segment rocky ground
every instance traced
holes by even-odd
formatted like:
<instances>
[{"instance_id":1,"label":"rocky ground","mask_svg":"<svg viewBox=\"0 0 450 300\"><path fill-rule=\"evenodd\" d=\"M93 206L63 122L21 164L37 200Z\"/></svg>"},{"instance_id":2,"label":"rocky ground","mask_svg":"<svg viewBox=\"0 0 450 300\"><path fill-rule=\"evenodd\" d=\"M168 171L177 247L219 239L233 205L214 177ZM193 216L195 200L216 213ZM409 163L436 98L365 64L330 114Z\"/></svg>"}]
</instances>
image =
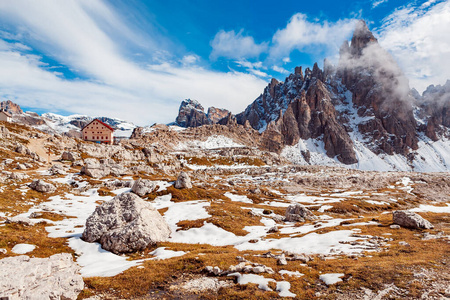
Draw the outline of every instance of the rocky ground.
<instances>
[{"instance_id":1,"label":"rocky ground","mask_svg":"<svg viewBox=\"0 0 450 300\"><path fill-rule=\"evenodd\" d=\"M302 299L450 299L450 238L450 173L372 172L330 167L292 165L276 154L256 149L251 140L252 129L215 125L183 130L166 126L154 127L151 132L136 132L132 139L121 141L119 145L99 145L57 135L51 136L26 126L2 123L0 127L0 297L22 298L37 292L44 297L58 297L87 299L272 299L288 297ZM394 218L394 211L406 211ZM54 283L50 290L45 288L48 282ZM8 280L14 272L18 280Z\"/></svg>"}]
</instances>

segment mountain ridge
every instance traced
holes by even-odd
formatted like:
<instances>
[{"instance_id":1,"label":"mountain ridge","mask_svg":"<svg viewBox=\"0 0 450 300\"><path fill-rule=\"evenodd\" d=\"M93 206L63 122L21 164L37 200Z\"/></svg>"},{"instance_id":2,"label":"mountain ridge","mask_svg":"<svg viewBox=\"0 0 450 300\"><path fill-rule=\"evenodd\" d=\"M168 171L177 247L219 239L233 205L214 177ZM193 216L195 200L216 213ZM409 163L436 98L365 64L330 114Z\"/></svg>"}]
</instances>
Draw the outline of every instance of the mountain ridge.
<instances>
[{"instance_id":1,"label":"mountain ridge","mask_svg":"<svg viewBox=\"0 0 450 300\"><path fill-rule=\"evenodd\" d=\"M323 71L315 62L313 69L298 67L282 82L272 79L261 95L242 112L228 118L235 119L238 124L250 126L262 134L262 148L284 154L289 147L297 147L301 156L297 159L299 163L313 164L318 162L311 159L311 151L322 157L321 161L326 164L334 163L357 167L369 160L372 164L379 164L383 170L396 169L409 170L422 169L431 170L422 162L430 163L435 170L450 170L450 158L447 154L450 150L450 82L443 86L431 86L421 95L411 89L405 76L390 54L380 46L365 22L361 20L357 23L351 42L345 41L340 50L339 65L333 66L325 59ZM298 146L310 140L309 146ZM443 145L436 146L432 143L439 142Z\"/></svg>"}]
</instances>

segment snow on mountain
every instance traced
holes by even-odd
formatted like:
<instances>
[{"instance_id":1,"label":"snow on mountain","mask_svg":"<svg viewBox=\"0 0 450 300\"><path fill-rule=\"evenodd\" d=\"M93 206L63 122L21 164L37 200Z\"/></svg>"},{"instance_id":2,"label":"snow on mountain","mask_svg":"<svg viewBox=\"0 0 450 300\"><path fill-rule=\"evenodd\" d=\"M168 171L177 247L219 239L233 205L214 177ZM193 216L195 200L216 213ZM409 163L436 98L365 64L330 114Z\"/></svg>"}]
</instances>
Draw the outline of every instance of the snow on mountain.
<instances>
[{"instance_id":1,"label":"snow on mountain","mask_svg":"<svg viewBox=\"0 0 450 300\"><path fill-rule=\"evenodd\" d=\"M76 131L80 131L84 126L91 122L95 118L90 116L75 114L74 115L64 116L52 113L43 113L42 118L46 124L37 125L33 126L43 131L47 131L61 133L66 133L72 130ZM132 123L122 120L114 118L102 117L96 117L100 120L115 129L114 136L117 137L129 137L137 126Z\"/></svg>"}]
</instances>

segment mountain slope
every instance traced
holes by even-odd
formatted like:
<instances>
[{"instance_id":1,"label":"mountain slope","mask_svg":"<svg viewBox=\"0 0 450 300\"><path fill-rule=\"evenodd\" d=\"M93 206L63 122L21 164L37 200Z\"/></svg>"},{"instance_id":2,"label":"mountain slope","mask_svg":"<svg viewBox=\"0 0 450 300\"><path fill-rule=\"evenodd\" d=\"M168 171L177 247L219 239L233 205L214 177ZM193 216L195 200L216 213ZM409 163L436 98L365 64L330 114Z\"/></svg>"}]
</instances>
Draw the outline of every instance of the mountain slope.
<instances>
[{"instance_id":1,"label":"mountain slope","mask_svg":"<svg viewBox=\"0 0 450 300\"><path fill-rule=\"evenodd\" d=\"M443 86L429 87L422 96L409 88L408 81L391 55L380 46L364 21L358 21L351 42L345 41L341 48L338 66L333 66L325 60L323 71L315 64L312 70L306 67L304 74L300 66L282 82L272 79L261 95L241 113L235 116L237 123L252 127L261 133L261 148L280 153L286 157L301 164L343 165L348 167L369 170L393 170L446 171L450 170L450 82Z\"/></svg>"}]
</instances>

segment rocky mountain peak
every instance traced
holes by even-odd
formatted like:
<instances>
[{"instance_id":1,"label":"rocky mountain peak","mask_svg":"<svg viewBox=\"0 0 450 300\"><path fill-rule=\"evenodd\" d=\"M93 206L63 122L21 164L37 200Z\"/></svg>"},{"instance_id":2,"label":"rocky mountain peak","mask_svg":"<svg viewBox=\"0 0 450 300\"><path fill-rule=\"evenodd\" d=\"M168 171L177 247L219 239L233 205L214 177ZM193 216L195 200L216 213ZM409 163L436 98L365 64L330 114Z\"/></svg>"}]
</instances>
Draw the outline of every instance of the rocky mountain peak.
<instances>
[{"instance_id":1,"label":"rocky mountain peak","mask_svg":"<svg viewBox=\"0 0 450 300\"><path fill-rule=\"evenodd\" d=\"M4 101L0 102L0 108L1 110L5 110L10 113L15 114L19 114L23 113L23 112L20 106L10 100L6 100L8 101Z\"/></svg>"},{"instance_id":2,"label":"rocky mountain peak","mask_svg":"<svg viewBox=\"0 0 450 300\"><path fill-rule=\"evenodd\" d=\"M207 116L210 121L214 124L218 123L221 119L227 118L230 112L228 110L220 108L213 107L209 107L207 112Z\"/></svg>"},{"instance_id":3,"label":"rocky mountain peak","mask_svg":"<svg viewBox=\"0 0 450 300\"><path fill-rule=\"evenodd\" d=\"M363 20L358 20L356 24L355 28L351 42L350 50L352 55L360 56L362 53L362 51L368 44L373 43L377 43L377 40L369 29L365 21Z\"/></svg>"},{"instance_id":4,"label":"rocky mountain peak","mask_svg":"<svg viewBox=\"0 0 450 300\"><path fill-rule=\"evenodd\" d=\"M229 111L225 109L217 108L213 107L209 107L207 113L205 113L204 108L197 100L187 99L183 100L180 106L178 115L176 119L176 124L182 127L198 127L203 125L207 125L216 124L221 120L228 117Z\"/></svg>"}]
</instances>

